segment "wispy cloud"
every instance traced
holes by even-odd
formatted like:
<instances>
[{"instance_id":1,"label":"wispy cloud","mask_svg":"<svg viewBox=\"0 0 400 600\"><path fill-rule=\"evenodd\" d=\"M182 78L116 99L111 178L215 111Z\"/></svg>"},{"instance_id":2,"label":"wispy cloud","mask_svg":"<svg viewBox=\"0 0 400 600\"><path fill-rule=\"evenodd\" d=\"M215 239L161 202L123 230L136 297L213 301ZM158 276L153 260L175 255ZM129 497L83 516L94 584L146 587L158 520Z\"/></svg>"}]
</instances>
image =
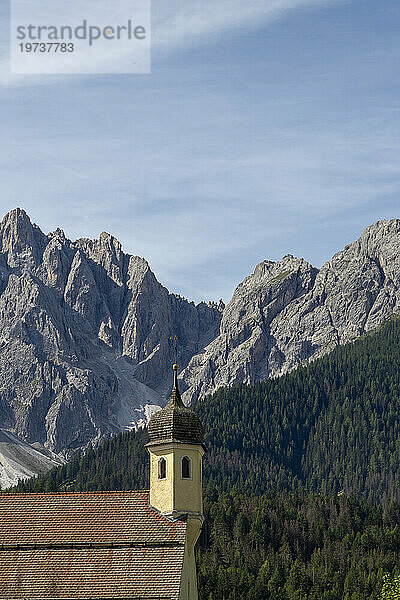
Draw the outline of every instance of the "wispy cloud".
<instances>
[{"instance_id":1,"label":"wispy cloud","mask_svg":"<svg viewBox=\"0 0 400 600\"><path fill-rule=\"evenodd\" d=\"M291 11L331 4L342 0L215 0L211 3L207 3L202 0L172 0L167 3L163 0L153 0L153 42L156 49L160 47L164 50L201 43L205 39L216 38L226 32L245 27L261 26L285 16Z\"/></svg>"},{"instance_id":2,"label":"wispy cloud","mask_svg":"<svg viewBox=\"0 0 400 600\"><path fill-rule=\"evenodd\" d=\"M0 215L20 204L46 232L61 225L69 237L96 237L105 228L121 240L127 251L146 257L161 281L173 290L195 299L229 298L234 286L262 259L278 259L289 251L318 265L360 234L363 228L377 219L399 216L400 169L396 158L400 152L397 66L399 61L398 26L386 11L391 4L397 15L397 0L387 0L384 11L372 0L357 2L346 0L229 0L201 1L153 0L155 64L152 77L39 77L37 87L31 77L23 78L21 86L0 89L0 125L5 142L0 149ZM271 21L286 18L275 27ZM254 28L265 25L261 33Z\"/></svg>"},{"instance_id":3,"label":"wispy cloud","mask_svg":"<svg viewBox=\"0 0 400 600\"><path fill-rule=\"evenodd\" d=\"M202 0L172 0L167 3L163 0L153 0L151 4L152 16L152 44L155 54L160 53L165 54L175 50L188 48L206 43L218 41L224 34L239 29L245 29L263 26L284 17L291 12L340 2L344 0L216 0L212 3L206 3ZM64 76L38 75L15 75L10 73L8 56L4 56L0 61L0 85L7 86L13 85L28 86L39 84L45 84L50 85L56 83ZM102 64L108 58L109 50L104 55L104 46L99 48L97 56L98 64ZM121 52L121 61L126 59L127 47L122 45L115 48L114 53ZM54 9L49 3L46 12L47 18L51 22ZM8 26L4 21L3 15L2 31L6 30ZM57 23L57 13L55 12L53 21ZM73 13L79 21L81 14ZM99 15L103 9L100 3L99 8Z\"/></svg>"}]
</instances>

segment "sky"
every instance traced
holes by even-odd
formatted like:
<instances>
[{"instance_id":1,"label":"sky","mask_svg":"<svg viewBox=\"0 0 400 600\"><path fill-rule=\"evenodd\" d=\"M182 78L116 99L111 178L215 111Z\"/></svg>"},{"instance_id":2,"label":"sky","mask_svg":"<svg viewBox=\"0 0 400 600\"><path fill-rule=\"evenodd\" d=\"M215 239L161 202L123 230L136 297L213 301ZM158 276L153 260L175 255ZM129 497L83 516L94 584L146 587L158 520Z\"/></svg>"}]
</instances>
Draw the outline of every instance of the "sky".
<instances>
[{"instance_id":1,"label":"sky","mask_svg":"<svg viewBox=\"0 0 400 600\"><path fill-rule=\"evenodd\" d=\"M122 241L124 251L147 258L158 279L170 290L195 301L229 299L236 285L264 259L278 260L287 253L302 257L318 267L361 234L365 227L382 218L400 218L400 3L395 0L215 0L207 2L198 0L152 0L152 71L150 75L12 76L9 72L8 43L9 9L4 2L0 9L0 216L19 205L46 233L60 226L69 238L96 237L106 230Z\"/></svg>"}]
</instances>

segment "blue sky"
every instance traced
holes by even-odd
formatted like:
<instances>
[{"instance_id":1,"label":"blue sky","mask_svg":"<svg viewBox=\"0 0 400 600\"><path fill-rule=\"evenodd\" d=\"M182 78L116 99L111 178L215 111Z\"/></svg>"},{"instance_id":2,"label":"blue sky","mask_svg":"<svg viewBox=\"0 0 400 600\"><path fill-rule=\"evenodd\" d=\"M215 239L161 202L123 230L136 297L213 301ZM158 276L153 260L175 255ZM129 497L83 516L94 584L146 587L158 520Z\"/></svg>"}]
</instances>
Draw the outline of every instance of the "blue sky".
<instances>
[{"instance_id":1,"label":"blue sky","mask_svg":"<svg viewBox=\"0 0 400 600\"><path fill-rule=\"evenodd\" d=\"M365 227L378 219L400 217L400 68L400 3L396 0L216 0L212 3L198 0L153 0L153 66L151 75L74 76L10 76L8 70L8 9L0 9L1 30L0 85L0 185L0 213L21 205L46 233L60 226L70 238L97 237L104 229L119 238L126 251L146 257L160 281L172 290L194 300L229 299L235 286L263 259L279 260L286 252L300 256L318 266L359 235Z\"/></svg>"}]
</instances>

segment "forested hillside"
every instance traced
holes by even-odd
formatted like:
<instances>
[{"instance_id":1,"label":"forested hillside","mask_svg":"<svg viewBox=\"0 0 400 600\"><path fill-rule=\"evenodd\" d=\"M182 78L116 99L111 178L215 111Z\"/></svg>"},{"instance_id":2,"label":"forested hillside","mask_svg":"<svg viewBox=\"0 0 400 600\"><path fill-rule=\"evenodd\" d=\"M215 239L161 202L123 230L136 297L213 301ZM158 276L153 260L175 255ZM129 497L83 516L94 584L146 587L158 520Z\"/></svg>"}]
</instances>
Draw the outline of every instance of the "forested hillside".
<instances>
[{"instance_id":1,"label":"forested hillside","mask_svg":"<svg viewBox=\"0 0 400 600\"><path fill-rule=\"evenodd\" d=\"M397 317L386 323L378 330L334 351L328 355L283 377L249 386L241 385L221 389L198 406L198 411L206 430L206 440L209 450L206 466L207 480L227 490L236 484L239 489L260 493L270 489L292 490L300 486L317 492L355 494L379 502L400 498L400 319Z\"/></svg>"},{"instance_id":2,"label":"forested hillside","mask_svg":"<svg viewBox=\"0 0 400 600\"><path fill-rule=\"evenodd\" d=\"M226 491L235 486L241 491L260 493L270 490L293 490L300 488L330 494L342 492L381 503L400 498L400 318L388 322L377 331L343 347L338 348L328 355L285 376L251 386L241 385L221 389L195 407L205 427L205 440L209 451L204 460L205 480ZM120 435L106 442L103 447L83 457L77 457L68 465L55 469L46 475L19 485L18 490L51 489L61 486L73 489L129 489L147 486L147 451L142 447L148 433L140 431Z\"/></svg>"},{"instance_id":3,"label":"forested hillside","mask_svg":"<svg viewBox=\"0 0 400 600\"><path fill-rule=\"evenodd\" d=\"M392 503L383 508L363 501L342 497L329 497L299 492L278 494L271 492L261 496L241 494L236 492L220 493L210 488L205 495L205 524L198 550L199 587L201 600L377 600L380 596L384 574L389 572L391 578L400 572L400 505Z\"/></svg>"},{"instance_id":4,"label":"forested hillside","mask_svg":"<svg viewBox=\"0 0 400 600\"><path fill-rule=\"evenodd\" d=\"M384 573L400 574L400 505L393 501L400 498L400 374L400 319L394 319L376 331L289 375L252 386L239 385L222 389L195 407L204 423L208 454L205 458L205 525L198 551L201 600L375 600L379 597ZM19 484L18 491L64 490L135 489L148 487L147 430L140 430L112 438L102 446L45 475Z\"/></svg>"},{"instance_id":5,"label":"forested hillside","mask_svg":"<svg viewBox=\"0 0 400 600\"><path fill-rule=\"evenodd\" d=\"M142 429L135 432L130 432L122 434L108 440L99 448L95 450L91 449L84 455L76 455L71 461L64 465L53 469L45 474L19 483L12 491L28 492L117 490L148 489L149 483L149 476L148 453L144 446L148 439L147 430Z\"/></svg>"}]
</instances>

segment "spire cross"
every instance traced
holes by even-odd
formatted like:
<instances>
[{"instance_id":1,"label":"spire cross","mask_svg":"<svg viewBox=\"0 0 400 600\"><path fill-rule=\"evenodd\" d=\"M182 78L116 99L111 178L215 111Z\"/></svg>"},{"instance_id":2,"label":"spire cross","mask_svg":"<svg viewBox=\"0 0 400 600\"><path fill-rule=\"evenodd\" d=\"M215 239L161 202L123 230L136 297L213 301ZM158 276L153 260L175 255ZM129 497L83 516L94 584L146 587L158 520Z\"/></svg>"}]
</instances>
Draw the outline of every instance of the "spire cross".
<instances>
[{"instance_id":1,"label":"spire cross","mask_svg":"<svg viewBox=\"0 0 400 600\"><path fill-rule=\"evenodd\" d=\"M177 363L178 359L178 348L177 346L178 338L175 334L174 336L170 336L170 339L174 341L175 363L173 366L174 374L174 384L173 393L170 400L174 399L174 403L181 404L183 405L180 396L178 385L178 373L179 367Z\"/></svg>"},{"instance_id":2,"label":"spire cross","mask_svg":"<svg viewBox=\"0 0 400 600\"><path fill-rule=\"evenodd\" d=\"M175 334L174 336L170 336L170 339L174 341L174 345L175 359L175 364L177 364L178 360L178 350L177 346L178 338Z\"/></svg>"}]
</instances>

